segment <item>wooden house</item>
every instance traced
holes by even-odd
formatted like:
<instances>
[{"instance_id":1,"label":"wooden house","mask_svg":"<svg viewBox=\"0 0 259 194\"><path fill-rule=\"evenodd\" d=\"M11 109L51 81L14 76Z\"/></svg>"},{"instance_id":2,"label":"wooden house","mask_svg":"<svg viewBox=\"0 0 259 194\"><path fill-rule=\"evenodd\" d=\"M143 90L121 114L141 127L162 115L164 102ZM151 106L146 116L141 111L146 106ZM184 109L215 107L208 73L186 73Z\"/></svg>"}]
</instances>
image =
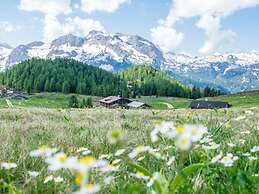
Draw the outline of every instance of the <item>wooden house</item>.
<instances>
[{"instance_id":1,"label":"wooden house","mask_svg":"<svg viewBox=\"0 0 259 194\"><path fill-rule=\"evenodd\" d=\"M132 102L131 100L117 96L111 96L107 97L99 101L101 103L99 104L107 108L111 108L122 107L126 106L128 103Z\"/></svg>"},{"instance_id":2,"label":"wooden house","mask_svg":"<svg viewBox=\"0 0 259 194\"><path fill-rule=\"evenodd\" d=\"M230 108L230 104L226 102L218 101L213 101L199 100L196 100L192 101L191 105L191 109L213 109L226 108Z\"/></svg>"}]
</instances>

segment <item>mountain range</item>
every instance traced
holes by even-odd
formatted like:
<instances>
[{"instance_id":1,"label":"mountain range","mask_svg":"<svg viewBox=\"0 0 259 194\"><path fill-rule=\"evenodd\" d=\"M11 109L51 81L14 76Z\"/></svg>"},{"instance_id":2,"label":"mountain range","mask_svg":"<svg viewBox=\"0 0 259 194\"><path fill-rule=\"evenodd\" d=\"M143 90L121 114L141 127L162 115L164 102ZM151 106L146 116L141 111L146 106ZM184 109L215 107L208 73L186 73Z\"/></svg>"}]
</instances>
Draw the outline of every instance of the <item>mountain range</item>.
<instances>
[{"instance_id":1,"label":"mountain range","mask_svg":"<svg viewBox=\"0 0 259 194\"><path fill-rule=\"evenodd\" d=\"M49 43L37 41L24 45L20 45L14 48L6 44L0 44L0 71L3 71L25 60L33 58L70 58L110 71L122 71L132 66L139 65L145 65L155 67L162 70L175 79L187 85L195 85L201 87L209 86L229 92L233 93L243 91L259 89L259 52L255 51L244 53L231 53L221 54L217 53L212 55L199 57L181 53L164 52L157 46L153 43L139 36L124 35L119 33L115 34L110 34L98 31L92 31L85 37L80 37L69 34L58 38Z\"/></svg>"}]
</instances>

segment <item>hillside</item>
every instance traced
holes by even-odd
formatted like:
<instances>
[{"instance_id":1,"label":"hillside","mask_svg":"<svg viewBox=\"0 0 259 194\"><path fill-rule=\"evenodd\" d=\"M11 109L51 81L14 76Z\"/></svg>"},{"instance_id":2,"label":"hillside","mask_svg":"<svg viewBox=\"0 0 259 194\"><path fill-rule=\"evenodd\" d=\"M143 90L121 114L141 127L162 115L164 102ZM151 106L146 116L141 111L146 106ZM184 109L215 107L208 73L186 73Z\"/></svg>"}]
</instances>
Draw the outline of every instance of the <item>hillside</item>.
<instances>
[{"instance_id":1,"label":"hillside","mask_svg":"<svg viewBox=\"0 0 259 194\"><path fill-rule=\"evenodd\" d=\"M141 66L133 67L119 74L113 73L70 59L32 59L23 62L9 69L0 75L0 84L28 93L49 92L75 93L80 94L96 96L123 95L121 96L134 98L137 96L156 96L194 98L199 98L203 96L214 96L219 94L219 91L210 90L209 95L195 87L191 89L180 84L158 69L146 66Z\"/></svg>"},{"instance_id":2,"label":"hillside","mask_svg":"<svg viewBox=\"0 0 259 194\"><path fill-rule=\"evenodd\" d=\"M29 93L34 92L51 92L74 93L99 96L117 95L121 94L127 96L128 92L127 86L125 81L121 79L118 75L100 69L96 67L90 66L80 62L74 60L64 59L47 60L39 59L33 59L21 63L8 70L0 76L0 83L9 87L22 91Z\"/></svg>"},{"instance_id":3,"label":"hillside","mask_svg":"<svg viewBox=\"0 0 259 194\"><path fill-rule=\"evenodd\" d=\"M129 86L133 88L133 92L137 95L146 96L166 96L183 97L187 98L191 97L191 92L190 88L184 86L179 84L179 83L171 78L161 71L157 69L151 67L145 66L137 66L135 67L129 68L129 69L121 73L122 78L127 81L128 81Z\"/></svg>"}]
</instances>

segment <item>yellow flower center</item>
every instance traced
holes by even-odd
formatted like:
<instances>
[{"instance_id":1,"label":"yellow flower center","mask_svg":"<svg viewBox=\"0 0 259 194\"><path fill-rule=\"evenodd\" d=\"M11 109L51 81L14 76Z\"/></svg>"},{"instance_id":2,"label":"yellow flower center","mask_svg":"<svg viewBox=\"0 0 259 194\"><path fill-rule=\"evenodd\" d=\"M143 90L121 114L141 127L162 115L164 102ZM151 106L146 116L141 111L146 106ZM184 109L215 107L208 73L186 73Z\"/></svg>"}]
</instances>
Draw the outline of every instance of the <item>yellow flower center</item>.
<instances>
[{"instance_id":1,"label":"yellow flower center","mask_svg":"<svg viewBox=\"0 0 259 194\"><path fill-rule=\"evenodd\" d=\"M83 158L82 158L79 160L80 164L87 165L89 165L96 161L97 160L93 157L91 156L87 156Z\"/></svg>"},{"instance_id":2,"label":"yellow flower center","mask_svg":"<svg viewBox=\"0 0 259 194\"><path fill-rule=\"evenodd\" d=\"M77 173L75 179L76 186L77 184L78 186L82 184L83 178L83 177L82 173Z\"/></svg>"},{"instance_id":3,"label":"yellow flower center","mask_svg":"<svg viewBox=\"0 0 259 194\"><path fill-rule=\"evenodd\" d=\"M48 146L44 145L40 147L39 150L41 153L44 153L50 149Z\"/></svg>"},{"instance_id":4,"label":"yellow flower center","mask_svg":"<svg viewBox=\"0 0 259 194\"><path fill-rule=\"evenodd\" d=\"M93 184L87 184L86 186L86 190L90 190L93 189Z\"/></svg>"},{"instance_id":5,"label":"yellow flower center","mask_svg":"<svg viewBox=\"0 0 259 194\"><path fill-rule=\"evenodd\" d=\"M193 128L191 131L192 136L193 135L196 135L198 131L198 129L197 128Z\"/></svg>"},{"instance_id":6,"label":"yellow flower center","mask_svg":"<svg viewBox=\"0 0 259 194\"><path fill-rule=\"evenodd\" d=\"M181 142L182 145L187 145L188 141L186 139L182 139Z\"/></svg>"},{"instance_id":7,"label":"yellow flower center","mask_svg":"<svg viewBox=\"0 0 259 194\"><path fill-rule=\"evenodd\" d=\"M225 126L227 129L232 128L232 125L229 123L228 122Z\"/></svg>"},{"instance_id":8,"label":"yellow flower center","mask_svg":"<svg viewBox=\"0 0 259 194\"><path fill-rule=\"evenodd\" d=\"M162 123L162 121L160 120L156 120L155 123L157 125L161 125Z\"/></svg>"},{"instance_id":9,"label":"yellow flower center","mask_svg":"<svg viewBox=\"0 0 259 194\"><path fill-rule=\"evenodd\" d=\"M226 156L221 159L224 161L229 161L231 159L227 156Z\"/></svg>"},{"instance_id":10,"label":"yellow flower center","mask_svg":"<svg viewBox=\"0 0 259 194\"><path fill-rule=\"evenodd\" d=\"M60 162L63 163L67 160L67 156L65 154L60 156L56 159Z\"/></svg>"},{"instance_id":11,"label":"yellow flower center","mask_svg":"<svg viewBox=\"0 0 259 194\"><path fill-rule=\"evenodd\" d=\"M140 172L137 172L136 175L140 177L144 177L145 176L144 173Z\"/></svg>"},{"instance_id":12,"label":"yellow flower center","mask_svg":"<svg viewBox=\"0 0 259 194\"><path fill-rule=\"evenodd\" d=\"M115 167L111 164L110 164L106 167L110 170L114 168Z\"/></svg>"},{"instance_id":13,"label":"yellow flower center","mask_svg":"<svg viewBox=\"0 0 259 194\"><path fill-rule=\"evenodd\" d=\"M176 127L176 129L177 133L181 134L183 132L184 128L181 126L180 126Z\"/></svg>"},{"instance_id":14,"label":"yellow flower center","mask_svg":"<svg viewBox=\"0 0 259 194\"><path fill-rule=\"evenodd\" d=\"M145 146L139 146L135 149L138 151L143 151L145 148Z\"/></svg>"},{"instance_id":15,"label":"yellow flower center","mask_svg":"<svg viewBox=\"0 0 259 194\"><path fill-rule=\"evenodd\" d=\"M120 137L120 131L116 130L114 130L113 132L112 130L111 136L116 139Z\"/></svg>"}]
</instances>

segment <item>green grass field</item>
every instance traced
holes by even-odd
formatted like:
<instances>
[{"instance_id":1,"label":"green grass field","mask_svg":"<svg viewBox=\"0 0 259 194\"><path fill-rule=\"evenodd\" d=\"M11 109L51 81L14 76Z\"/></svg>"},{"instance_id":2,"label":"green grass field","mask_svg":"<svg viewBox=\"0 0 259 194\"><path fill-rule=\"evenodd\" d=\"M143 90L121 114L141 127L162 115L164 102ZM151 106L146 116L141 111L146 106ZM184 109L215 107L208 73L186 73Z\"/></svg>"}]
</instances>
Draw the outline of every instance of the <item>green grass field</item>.
<instances>
[{"instance_id":1,"label":"green grass field","mask_svg":"<svg viewBox=\"0 0 259 194\"><path fill-rule=\"evenodd\" d=\"M209 98L209 100L219 100L228 102L233 106L229 109L217 110L191 110L189 106L192 100L179 98L153 97L142 97L138 99L152 106L151 110L100 109L98 101L101 97L92 97L94 108L90 109L68 109L68 102L71 95L50 93L31 94L27 100L0 99L0 193L9 193L16 194L27 193L34 194L73 193L77 190L81 191L75 194L95 193L94 189L100 193L132 194L145 193L150 194L193 193L259 193L259 174L258 152L259 138L259 93L250 93ZM206 127L208 131L200 141L191 142L189 136L181 136L180 133L172 139L170 133L166 133L168 124L157 124L165 121L170 121L181 127L169 129L178 133L178 129L188 130L189 123L196 130L204 129L199 125ZM44 145L57 149L57 155L48 156L44 162L44 158L34 158L30 156L30 152ZM103 157L107 163L106 171L101 173L103 167L95 167L88 171L75 170L81 165L80 161L104 162ZM155 126L160 130L159 143L151 142ZM188 139L180 142L190 141L190 148L183 150L185 143L179 144L177 139L183 137ZM140 152L136 158L130 158L130 153L149 148L149 151ZM66 162L73 160L72 156L78 157L77 161L65 166ZM63 169L50 171L51 165L58 166ZM80 101L88 96L76 95ZM222 157L215 163L211 163L216 157ZM87 177L87 187L85 184L82 177ZM114 138L119 141L114 142ZM82 150L86 151L88 156Z\"/></svg>"},{"instance_id":2,"label":"green grass field","mask_svg":"<svg viewBox=\"0 0 259 194\"><path fill-rule=\"evenodd\" d=\"M67 108L70 95L68 95L57 93L42 93L30 95L28 100L20 101L22 100L16 100L10 99L10 100L14 107L31 107L54 108ZM154 97L144 96L135 100L140 100L150 105L154 109L166 110L175 109L184 109L189 108L191 101L190 99L181 98L167 97ZM259 92L253 93L248 93L233 95L215 97L206 99L213 100L217 100L224 101L230 103L234 107L242 107L247 108L259 105ZM0 108L7 108L8 106L4 98L0 98ZM92 97L94 106L98 106L98 101L102 97ZM77 95L80 100L89 96Z\"/></svg>"},{"instance_id":3,"label":"green grass field","mask_svg":"<svg viewBox=\"0 0 259 194\"><path fill-rule=\"evenodd\" d=\"M86 109L58 109L36 108L17 108L9 109L3 108L0 112L0 162L16 163L18 167L7 170L3 167L0 171L0 193L11 193L15 194L24 193L33 194L72 193L80 188L74 183L80 182L80 176L66 169L54 171L48 170L48 166L43 159L30 157L29 153L40 146L45 145L58 149L58 152L63 152L70 156L76 156L83 158L83 153L76 151L81 147L91 150L91 155L98 159L108 154L107 158L118 170L104 173L94 170L89 175L88 183L101 185L101 193L105 194L110 193L128 194L149 193L155 190L157 194L185 193L258 193L259 189L258 168L259 170L258 152L251 152L252 147L259 145L259 108L235 108L224 110L160 110ZM206 125L209 134L205 135L220 147L214 149L205 149L205 145L197 142L190 151L179 151L173 140L161 138L159 143L151 143L150 134L158 120L176 122L177 126L187 123ZM239 158L228 168L220 163L211 163L212 158L216 156L222 151L223 155L230 153ZM130 159L128 155L134 147L139 145L149 146L155 149L156 155L145 153L139 154L136 159ZM118 130L120 134L117 144L111 144L109 133ZM35 171L40 174L36 177L30 176L28 171ZM121 155L114 154L120 149L126 149ZM57 178L46 181L46 177L51 175ZM148 188L147 183L152 180L156 182ZM102 183L107 178L113 179L110 183ZM88 185L86 189L91 189L94 185ZM168 166L169 159L175 157ZM91 161L89 156L84 160ZM66 160L61 158L60 163Z\"/></svg>"}]
</instances>

